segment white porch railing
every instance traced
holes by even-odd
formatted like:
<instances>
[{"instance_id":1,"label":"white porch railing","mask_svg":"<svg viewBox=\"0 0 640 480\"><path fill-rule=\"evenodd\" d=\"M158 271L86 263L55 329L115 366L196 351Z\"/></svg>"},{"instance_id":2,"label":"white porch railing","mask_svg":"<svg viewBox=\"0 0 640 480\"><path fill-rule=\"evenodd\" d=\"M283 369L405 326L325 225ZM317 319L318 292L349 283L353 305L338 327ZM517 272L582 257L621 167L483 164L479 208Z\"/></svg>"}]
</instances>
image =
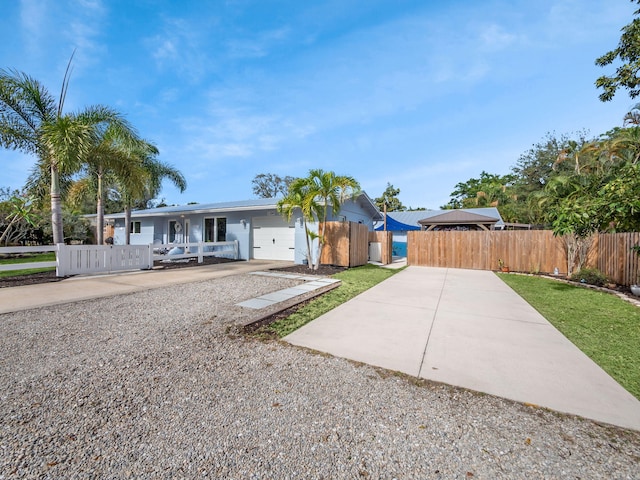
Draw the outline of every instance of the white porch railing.
<instances>
[{"instance_id":1,"label":"white porch railing","mask_svg":"<svg viewBox=\"0 0 640 480\"><path fill-rule=\"evenodd\" d=\"M154 260L165 260L169 261L193 258L197 259L198 263L202 263L204 258L210 256L222 256L235 259L239 258L238 240L227 242L206 242L175 244L134 245L67 245L63 244L31 247L0 247L0 254L13 254L47 252L56 252L57 261L19 263L0 265L0 271L13 271L38 268L56 267L56 275L60 277L65 276L86 274L107 273L129 270L149 269L153 267ZM169 254L174 248L178 250Z\"/></svg>"},{"instance_id":2,"label":"white porch railing","mask_svg":"<svg viewBox=\"0 0 640 480\"><path fill-rule=\"evenodd\" d=\"M152 245L154 251L153 260L177 260L182 259L197 258L198 263L202 263L204 258L210 256L222 256L237 259L239 258L239 251L238 240L224 242L208 242L186 243L158 244Z\"/></svg>"}]
</instances>

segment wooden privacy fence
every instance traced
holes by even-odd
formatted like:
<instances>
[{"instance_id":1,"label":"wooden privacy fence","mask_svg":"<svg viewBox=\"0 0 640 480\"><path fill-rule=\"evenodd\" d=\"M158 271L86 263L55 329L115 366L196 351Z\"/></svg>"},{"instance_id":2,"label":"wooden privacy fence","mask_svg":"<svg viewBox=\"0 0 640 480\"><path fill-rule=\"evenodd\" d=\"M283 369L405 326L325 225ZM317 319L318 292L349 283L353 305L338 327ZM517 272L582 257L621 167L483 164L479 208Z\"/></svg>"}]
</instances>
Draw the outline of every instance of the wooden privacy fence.
<instances>
[{"instance_id":1,"label":"wooden privacy fence","mask_svg":"<svg viewBox=\"0 0 640 480\"><path fill-rule=\"evenodd\" d=\"M639 263L639 256L632 248L640 243L640 233L634 232L630 233L602 234L597 235L593 245L589 259L589 266L597 268L611 280L620 285L628 285L640 283L638 276L640 272Z\"/></svg>"},{"instance_id":2,"label":"wooden privacy fence","mask_svg":"<svg viewBox=\"0 0 640 480\"><path fill-rule=\"evenodd\" d=\"M498 270L500 258L512 271L532 273L552 273L557 267L560 274L567 275L567 257L564 238L554 237L552 232L547 230L538 231L516 231L460 232L454 231L436 232L408 231L407 259L408 265L493 270ZM587 257L586 267L597 268L613 282L620 285L640 284L640 257L632 248L640 243L640 233L633 233L596 234Z\"/></svg>"},{"instance_id":3,"label":"wooden privacy fence","mask_svg":"<svg viewBox=\"0 0 640 480\"><path fill-rule=\"evenodd\" d=\"M562 273L566 274L567 264L564 242L561 238L555 237L551 231L540 230L532 231L407 231L407 261L408 265L491 270L498 270L500 260L513 271L537 273L552 273L556 267Z\"/></svg>"},{"instance_id":4,"label":"wooden privacy fence","mask_svg":"<svg viewBox=\"0 0 640 480\"><path fill-rule=\"evenodd\" d=\"M366 264L368 260L369 231L367 226L353 222L327 222L325 233L325 245L322 254L320 263L324 264L348 267L354 267Z\"/></svg>"}]
</instances>

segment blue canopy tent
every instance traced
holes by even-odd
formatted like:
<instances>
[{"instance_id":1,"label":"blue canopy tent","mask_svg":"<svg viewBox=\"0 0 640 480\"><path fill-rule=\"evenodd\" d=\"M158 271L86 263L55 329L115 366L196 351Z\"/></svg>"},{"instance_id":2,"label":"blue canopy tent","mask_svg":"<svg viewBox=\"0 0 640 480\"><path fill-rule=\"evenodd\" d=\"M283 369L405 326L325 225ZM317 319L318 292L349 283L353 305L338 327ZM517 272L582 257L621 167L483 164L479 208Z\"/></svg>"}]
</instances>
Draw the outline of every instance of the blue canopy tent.
<instances>
[{"instance_id":1,"label":"blue canopy tent","mask_svg":"<svg viewBox=\"0 0 640 480\"><path fill-rule=\"evenodd\" d=\"M402 231L417 230L421 230L421 226L409 225L401 222L395 219L388 214L387 215L387 231ZM375 229L375 231L384 231L384 222L377 222L380 224Z\"/></svg>"}]
</instances>

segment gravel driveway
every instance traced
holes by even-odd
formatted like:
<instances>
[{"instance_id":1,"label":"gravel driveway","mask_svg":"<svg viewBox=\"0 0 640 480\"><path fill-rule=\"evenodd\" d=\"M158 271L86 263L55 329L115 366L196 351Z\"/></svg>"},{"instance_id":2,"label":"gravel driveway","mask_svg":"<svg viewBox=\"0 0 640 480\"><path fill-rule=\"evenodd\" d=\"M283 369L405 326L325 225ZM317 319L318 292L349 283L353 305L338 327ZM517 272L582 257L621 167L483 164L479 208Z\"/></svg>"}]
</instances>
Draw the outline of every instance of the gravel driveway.
<instances>
[{"instance_id":1,"label":"gravel driveway","mask_svg":"<svg viewBox=\"0 0 640 480\"><path fill-rule=\"evenodd\" d=\"M640 470L640 434L606 426L443 385L422 383L368 366L310 352L276 341L260 341L236 335L234 326L258 313L234 306L237 302L296 284L292 280L251 275L239 276L0 316L0 479L25 478L307 478L638 478Z\"/></svg>"}]
</instances>

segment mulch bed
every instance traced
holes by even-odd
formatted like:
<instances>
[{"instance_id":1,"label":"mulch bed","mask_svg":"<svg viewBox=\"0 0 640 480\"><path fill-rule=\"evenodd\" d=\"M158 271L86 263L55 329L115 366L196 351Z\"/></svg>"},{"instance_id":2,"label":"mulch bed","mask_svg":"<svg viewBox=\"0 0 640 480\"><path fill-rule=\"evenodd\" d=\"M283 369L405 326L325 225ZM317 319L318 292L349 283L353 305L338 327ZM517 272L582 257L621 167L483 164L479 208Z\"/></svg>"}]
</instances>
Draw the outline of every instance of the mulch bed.
<instances>
[{"instance_id":1,"label":"mulch bed","mask_svg":"<svg viewBox=\"0 0 640 480\"><path fill-rule=\"evenodd\" d=\"M12 287L45 283L56 282L69 277L56 277L56 271L52 271L0 278L0 288ZM158 261L154 262L154 269L160 270L169 269L187 268L207 265L211 265L238 261L233 259L213 257L204 257L203 262L198 264L197 260L188 262L182 261L176 261L168 262Z\"/></svg>"},{"instance_id":2,"label":"mulch bed","mask_svg":"<svg viewBox=\"0 0 640 480\"><path fill-rule=\"evenodd\" d=\"M30 274L7 277L0 277L0 288L11 287L44 283L56 282L68 277L56 277L56 272L55 271L50 271Z\"/></svg>"},{"instance_id":3,"label":"mulch bed","mask_svg":"<svg viewBox=\"0 0 640 480\"><path fill-rule=\"evenodd\" d=\"M292 266L284 268L279 268L273 271L279 271L303 275L330 276L344 271L348 268L329 265L320 265L318 270L314 270L305 265L297 264Z\"/></svg>"},{"instance_id":4,"label":"mulch bed","mask_svg":"<svg viewBox=\"0 0 640 480\"><path fill-rule=\"evenodd\" d=\"M193 267L227 263L239 261L237 260L221 257L207 256L209 257L203 257L203 262L199 264L196 258L186 259L182 259L171 261L154 261L154 269L173 269Z\"/></svg>"}]
</instances>

